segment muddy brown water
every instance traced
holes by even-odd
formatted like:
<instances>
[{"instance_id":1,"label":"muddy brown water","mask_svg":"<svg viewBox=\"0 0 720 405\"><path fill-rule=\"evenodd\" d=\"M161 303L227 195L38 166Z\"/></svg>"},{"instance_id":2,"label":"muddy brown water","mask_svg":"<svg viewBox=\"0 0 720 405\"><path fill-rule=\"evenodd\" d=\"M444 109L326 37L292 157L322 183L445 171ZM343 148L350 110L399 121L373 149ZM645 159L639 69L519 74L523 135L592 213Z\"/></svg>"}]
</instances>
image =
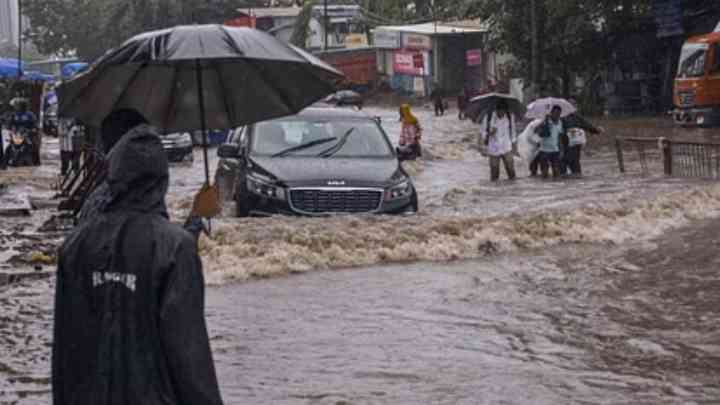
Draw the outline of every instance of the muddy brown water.
<instances>
[{"instance_id":1,"label":"muddy brown water","mask_svg":"<svg viewBox=\"0 0 720 405\"><path fill-rule=\"evenodd\" d=\"M720 305L717 249L720 241L716 231L720 221L699 222L653 241L621 247L606 245L574 245L455 264L419 264L315 273L208 289L207 316L223 395L227 404L711 404L720 399ZM0 291L2 354L0 358L0 404L48 404L52 280L11 286Z\"/></svg>"},{"instance_id":2,"label":"muddy brown water","mask_svg":"<svg viewBox=\"0 0 720 405\"><path fill-rule=\"evenodd\" d=\"M207 314L222 391L227 404L699 404L719 403L720 359L718 301L717 220L707 220L665 234L659 238L622 244L571 244L489 257L460 263L412 264L334 271L317 271L302 275L207 288ZM437 221L438 226L457 215L492 216L573 211L610 203L629 204L695 186L713 183L662 178L658 172L642 176L629 155L629 175L618 175L614 156L604 138L591 138L585 179L555 182L522 179L513 183L489 184L487 162L468 147L475 128L447 117L432 121L427 110L417 112L426 127L426 142L433 156L417 165L414 175L420 195L424 221ZM37 281L29 280L0 288L0 404L49 404L49 355L51 346L53 278ZM9 219L0 230L0 262L38 247L51 251L56 235L45 241L35 229L51 213L43 209L29 219ZM170 202L177 217L187 210L190 196L202 183L201 159L193 166L174 166ZM660 133L686 136L663 120L617 126L618 134L653 136ZM381 115L391 138L399 131L394 111L370 108L370 113ZM360 218L332 222L340 228L351 223L371 229L374 221ZM288 232L303 226L304 221L280 217L282 228ZM3 270L29 271L6 263ZM251 222L252 227L263 228L263 218ZM705 130L702 136L714 136L713 130Z\"/></svg>"}]
</instances>

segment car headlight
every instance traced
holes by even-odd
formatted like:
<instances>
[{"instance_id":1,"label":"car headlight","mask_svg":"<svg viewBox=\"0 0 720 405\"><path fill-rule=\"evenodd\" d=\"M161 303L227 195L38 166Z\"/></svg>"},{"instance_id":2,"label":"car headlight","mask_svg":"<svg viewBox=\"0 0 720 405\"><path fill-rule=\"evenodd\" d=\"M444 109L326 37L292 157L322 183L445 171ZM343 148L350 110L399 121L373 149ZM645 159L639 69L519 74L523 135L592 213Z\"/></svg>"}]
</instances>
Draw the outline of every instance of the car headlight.
<instances>
[{"instance_id":1,"label":"car headlight","mask_svg":"<svg viewBox=\"0 0 720 405\"><path fill-rule=\"evenodd\" d=\"M286 196L284 188L272 184L271 180L257 175L252 175L247 177L247 189L251 192L262 197L286 201Z\"/></svg>"},{"instance_id":2,"label":"car headlight","mask_svg":"<svg viewBox=\"0 0 720 405\"><path fill-rule=\"evenodd\" d=\"M407 198L412 194L413 190L412 184L408 180L391 187L385 191L385 201L390 201Z\"/></svg>"}]
</instances>

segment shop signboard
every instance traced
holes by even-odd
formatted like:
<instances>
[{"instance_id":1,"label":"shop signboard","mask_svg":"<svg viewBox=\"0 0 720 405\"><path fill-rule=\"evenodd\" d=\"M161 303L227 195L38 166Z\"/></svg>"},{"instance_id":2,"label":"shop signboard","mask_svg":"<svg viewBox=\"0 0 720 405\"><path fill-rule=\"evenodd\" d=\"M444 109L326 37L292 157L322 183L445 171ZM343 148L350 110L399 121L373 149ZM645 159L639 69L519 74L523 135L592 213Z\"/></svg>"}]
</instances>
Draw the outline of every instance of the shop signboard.
<instances>
[{"instance_id":1,"label":"shop signboard","mask_svg":"<svg viewBox=\"0 0 720 405\"><path fill-rule=\"evenodd\" d=\"M478 49L473 49L471 50L467 50L466 53L466 62L467 66L480 66L482 63L482 50Z\"/></svg>"},{"instance_id":2,"label":"shop signboard","mask_svg":"<svg viewBox=\"0 0 720 405\"><path fill-rule=\"evenodd\" d=\"M401 48L401 36L400 32L392 31L375 30L373 33L373 44L376 48L389 49L397 49Z\"/></svg>"},{"instance_id":3,"label":"shop signboard","mask_svg":"<svg viewBox=\"0 0 720 405\"><path fill-rule=\"evenodd\" d=\"M393 69L395 73L420 76L428 74L428 70L426 64L427 59L423 52L401 51L396 51L393 55Z\"/></svg>"},{"instance_id":4,"label":"shop signboard","mask_svg":"<svg viewBox=\"0 0 720 405\"><path fill-rule=\"evenodd\" d=\"M420 50L432 50L432 42L429 36L408 33L404 33L402 37L403 48L407 49Z\"/></svg>"}]
</instances>

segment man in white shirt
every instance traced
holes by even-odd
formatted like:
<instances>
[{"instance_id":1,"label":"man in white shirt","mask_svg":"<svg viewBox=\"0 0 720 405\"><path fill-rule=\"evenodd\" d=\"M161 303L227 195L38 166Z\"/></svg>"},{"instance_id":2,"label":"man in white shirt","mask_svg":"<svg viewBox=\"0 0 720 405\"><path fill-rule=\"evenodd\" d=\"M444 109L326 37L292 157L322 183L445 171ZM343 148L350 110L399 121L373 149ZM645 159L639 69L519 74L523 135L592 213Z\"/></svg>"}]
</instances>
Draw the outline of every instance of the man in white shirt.
<instances>
[{"instance_id":1,"label":"man in white shirt","mask_svg":"<svg viewBox=\"0 0 720 405\"><path fill-rule=\"evenodd\" d=\"M517 137L515 131L515 123L506 103L500 102L494 112L490 113L484 122L483 135L485 144L489 158L491 174L491 181L498 181L500 176L500 161L502 161L509 179L513 181L516 177L513 155L516 149Z\"/></svg>"}]
</instances>

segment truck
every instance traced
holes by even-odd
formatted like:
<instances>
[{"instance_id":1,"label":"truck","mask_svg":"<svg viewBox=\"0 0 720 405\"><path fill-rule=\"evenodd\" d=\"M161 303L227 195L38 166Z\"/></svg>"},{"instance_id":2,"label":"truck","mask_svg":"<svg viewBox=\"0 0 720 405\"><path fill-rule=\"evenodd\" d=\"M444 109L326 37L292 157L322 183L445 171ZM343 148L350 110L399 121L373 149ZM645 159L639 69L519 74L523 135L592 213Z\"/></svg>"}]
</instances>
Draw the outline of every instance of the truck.
<instances>
[{"instance_id":1,"label":"truck","mask_svg":"<svg viewBox=\"0 0 720 405\"><path fill-rule=\"evenodd\" d=\"M673 101L675 108L672 112L675 122L680 125L688 127L707 127L720 126L720 24L714 32L689 38L682 47L677 74L674 82Z\"/></svg>"}]
</instances>

